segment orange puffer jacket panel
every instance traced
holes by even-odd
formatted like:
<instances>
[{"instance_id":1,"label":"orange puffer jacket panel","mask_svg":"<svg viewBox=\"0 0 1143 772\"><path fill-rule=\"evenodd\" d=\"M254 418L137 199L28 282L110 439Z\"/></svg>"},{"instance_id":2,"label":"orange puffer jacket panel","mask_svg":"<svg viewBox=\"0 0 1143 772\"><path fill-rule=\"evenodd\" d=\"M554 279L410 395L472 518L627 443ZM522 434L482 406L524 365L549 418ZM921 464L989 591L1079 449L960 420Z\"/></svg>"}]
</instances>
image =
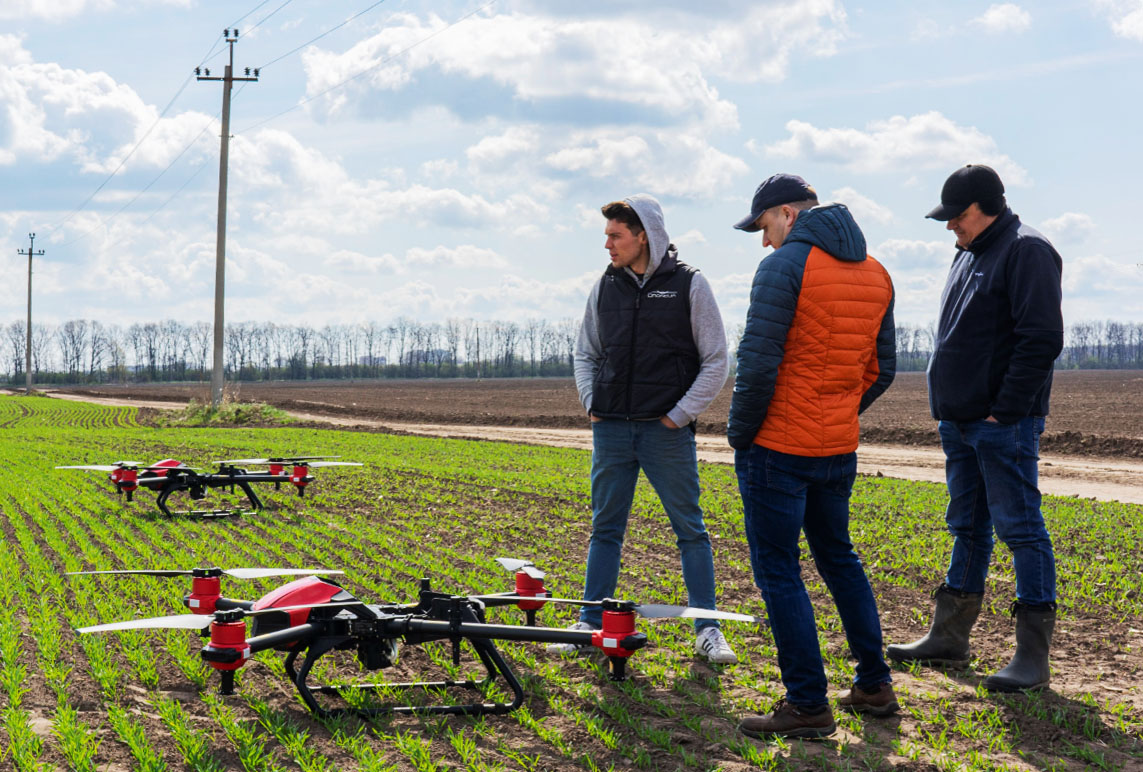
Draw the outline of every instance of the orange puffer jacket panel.
<instances>
[{"instance_id":1,"label":"orange puffer jacket panel","mask_svg":"<svg viewBox=\"0 0 1143 772\"><path fill-rule=\"evenodd\" d=\"M807 256L800 295L765 421L754 440L767 448L790 454L816 457L852 452L857 448L859 431L858 414L862 395L877 379L879 372L876 344L883 317L894 292L886 270L871 256L861 262L842 262L815 246Z\"/></svg>"}]
</instances>

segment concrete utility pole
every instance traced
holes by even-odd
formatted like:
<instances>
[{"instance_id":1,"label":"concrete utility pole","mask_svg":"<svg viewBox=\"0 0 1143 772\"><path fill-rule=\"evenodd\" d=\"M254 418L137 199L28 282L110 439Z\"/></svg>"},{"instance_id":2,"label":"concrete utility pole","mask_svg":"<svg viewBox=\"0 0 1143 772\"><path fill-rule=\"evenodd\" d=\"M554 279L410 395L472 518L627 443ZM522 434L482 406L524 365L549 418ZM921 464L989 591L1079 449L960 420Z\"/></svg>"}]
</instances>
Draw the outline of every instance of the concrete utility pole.
<instances>
[{"instance_id":1,"label":"concrete utility pole","mask_svg":"<svg viewBox=\"0 0 1143 772\"><path fill-rule=\"evenodd\" d=\"M26 336L25 366L26 372L26 394L30 395L32 391L32 317L31 313L32 303L32 262L33 256L43 256L45 253L43 249L36 251L34 245L35 233L29 233L30 245L28 250L18 250L18 254L28 256L28 290Z\"/></svg>"},{"instance_id":2,"label":"concrete utility pole","mask_svg":"<svg viewBox=\"0 0 1143 772\"><path fill-rule=\"evenodd\" d=\"M250 68L245 68L246 77L233 77L233 44L238 40L238 29L225 29L224 37L229 46L229 62L222 77L212 77L208 68L203 75L199 67L194 70L199 81L223 81L223 92L217 230L213 364L211 384L212 407L216 410L221 406L224 381L224 295L227 182L230 108L232 85L235 81L258 81L259 70L254 68L252 78Z\"/></svg>"}]
</instances>

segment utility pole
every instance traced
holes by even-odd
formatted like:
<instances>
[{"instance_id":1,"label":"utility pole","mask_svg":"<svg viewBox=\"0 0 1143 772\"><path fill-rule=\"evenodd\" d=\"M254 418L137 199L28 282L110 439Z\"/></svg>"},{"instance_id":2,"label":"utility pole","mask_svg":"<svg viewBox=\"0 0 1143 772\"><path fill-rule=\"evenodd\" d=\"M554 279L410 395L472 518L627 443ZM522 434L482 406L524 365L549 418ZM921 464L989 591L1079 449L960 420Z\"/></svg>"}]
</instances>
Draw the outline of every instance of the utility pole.
<instances>
[{"instance_id":1,"label":"utility pole","mask_svg":"<svg viewBox=\"0 0 1143 772\"><path fill-rule=\"evenodd\" d=\"M194 70L199 81L223 81L223 96L217 225L215 295L213 366L211 384L211 396L212 408L216 410L221 406L224 380L224 359L223 355L224 335L224 302L225 246L227 199L227 181L230 108L232 85L235 81L258 81L259 70L254 68L252 78L250 68L245 68L245 77L233 77L233 46L238 38L238 29L225 29L224 37L229 46L229 61L222 77L210 77L210 69L205 69L204 75L198 67Z\"/></svg>"},{"instance_id":2,"label":"utility pole","mask_svg":"<svg viewBox=\"0 0 1143 772\"><path fill-rule=\"evenodd\" d=\"M36 251L34 245L35 233L29 233L30 245L27 251L17 249L19 254L28 256L28 290L26 336L25 366L26 372L26 394L31 396L32 388L32 317L31 313L32 303L32 262L33 256L43 256L45 253L43 249Z\"/></svg>"}]
</instances>

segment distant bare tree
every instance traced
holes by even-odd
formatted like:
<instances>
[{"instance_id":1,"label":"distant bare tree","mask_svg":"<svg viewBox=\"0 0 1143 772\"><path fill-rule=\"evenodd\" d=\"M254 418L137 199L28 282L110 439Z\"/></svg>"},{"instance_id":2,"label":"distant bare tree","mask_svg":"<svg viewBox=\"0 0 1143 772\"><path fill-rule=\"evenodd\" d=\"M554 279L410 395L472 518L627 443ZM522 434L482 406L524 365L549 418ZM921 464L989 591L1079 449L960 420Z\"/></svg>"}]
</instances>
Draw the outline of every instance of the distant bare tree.
<instances>
[{"instance_id":1,"label":"distant bare tree","mask_svg":"<svg viewBox=\"0 0 1143 772\"><path fill-rule=\"evenodd\" d=\"M51 344L55 331L54 326L47 324L33 324L31 340L32 346L31 358L32 362L33 376L50 371L53 366L51 351Z\"/></svg>"},{"instance_id":2,"label":"distant bare tree","mask_svg":"<svg viewBox=\"0 0 1143 772\"><path fill-rule=\"evenodd\" d=\"M12 368L11 372L14 379L22 373L25 365L26 353L26 323L22 319L11 323L5 327L5 339Z\"/></svg>"}]
</instances>

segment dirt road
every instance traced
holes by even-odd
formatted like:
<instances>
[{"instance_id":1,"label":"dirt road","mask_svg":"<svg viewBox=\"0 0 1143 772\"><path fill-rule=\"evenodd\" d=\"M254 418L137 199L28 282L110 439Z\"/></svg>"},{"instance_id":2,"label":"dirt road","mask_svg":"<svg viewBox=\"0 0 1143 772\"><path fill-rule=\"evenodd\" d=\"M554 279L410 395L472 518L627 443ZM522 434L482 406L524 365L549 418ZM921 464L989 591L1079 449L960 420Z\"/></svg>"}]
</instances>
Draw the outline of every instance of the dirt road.
<instances>
[{"instance_id":1,"label":"dirt road","mask_svg":"<svg viewBox=\"0 0 1143 772\"><path fill-rule=\"evenodd\" d=\"M1090 498L1143 505L1143 463L1129 459L1044 454L1040 460L1040 487L1044 494ZM591 449L591 433L589 429L550 428L431 423L411 423L356 417L333 416L290 411L299 420L336 426L357 426L427 436L487 440L587 449ZM944 459L942 451L934 448L882 445L863 443L859 451L858 473L937 483L944 481ZM52 391L46 395L58 398L107 404L164 409L176 409L185 406L184 402L103 398ZM698 436L699 460L715 463L733 463L733 454L722 436L702 434Z\"/></svg>"},{"instance_id":2,"label":"dirt road","mask_svg":"<svg viewBox=\"0 0 1143 772\"><path fill-rule=\"evenodd\" d=\"M1143 505L1143 463L1129 460L1052 455L1042 455L1040 468L1042 493L1061 496L1075 496ZM301 420L348 425L366 425L427 436L488 440L589 449L592 443L590 429L573 429L433 424L363 421L356 419L336 419L314 414L293 414ZM921 481L944 482L944 455L940 449L863 444L859 450L858 473ZM699 460L716 463L733 463L733 453L722 436L698 435Z\"/></svg>"}]
</instances>

